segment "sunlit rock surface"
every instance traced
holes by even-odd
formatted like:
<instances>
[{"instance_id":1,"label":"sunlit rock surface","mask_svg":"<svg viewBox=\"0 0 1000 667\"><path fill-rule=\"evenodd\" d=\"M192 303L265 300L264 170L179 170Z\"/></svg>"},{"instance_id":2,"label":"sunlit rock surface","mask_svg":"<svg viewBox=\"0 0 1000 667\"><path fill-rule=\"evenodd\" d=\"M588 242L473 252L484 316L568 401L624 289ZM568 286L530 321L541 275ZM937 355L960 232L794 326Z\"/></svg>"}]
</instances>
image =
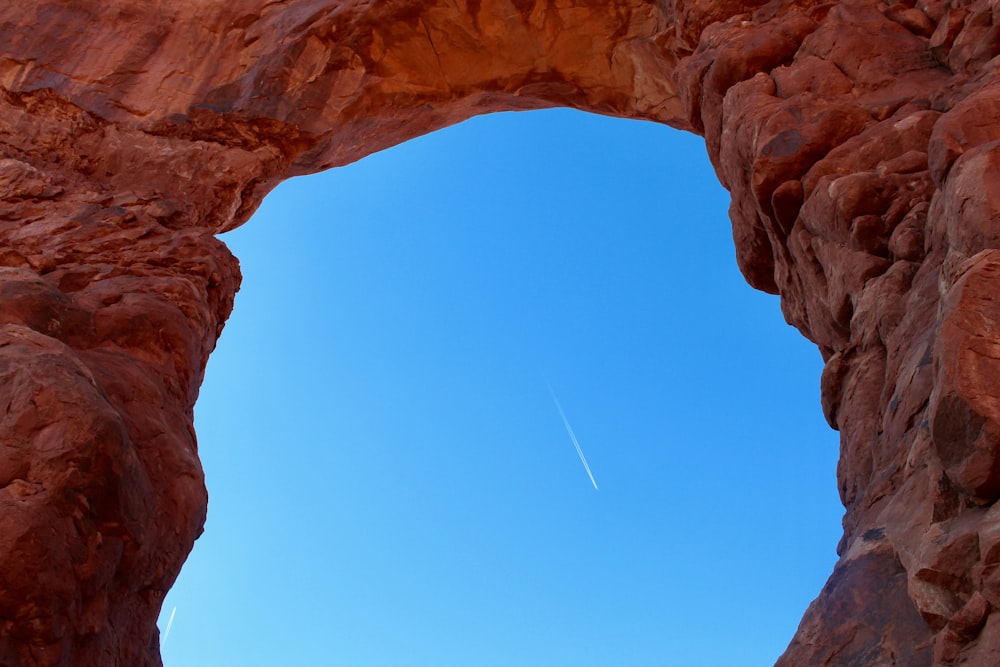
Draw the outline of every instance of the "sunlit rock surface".
<instances>
[{"instance_id":1,"label":"sunlit rock surface","mask_svg":"<svg viewBox=\"0 0 1000 667\"><path fill-rule=\"evenodd\" d=\"M784 314L824 355L822 410L843 438L838 480L846 512L839 560L779 665L1000 665L1000 381L1000 59L1000 12L989 0L820 1L640 0L39 0L0 4L0 396L3 444L0 456L0 666L159 666L157 612L205 520L206 494L192 426L192 409L207 360L231 308L239 280L238 263L213 235L245 222L268 191L283 178L332 167L482 112L562 106L659 122L702 134L720 179L732 195L731 216L741 270L754 287L781 295Z\"/></svg>"}]
</instances>

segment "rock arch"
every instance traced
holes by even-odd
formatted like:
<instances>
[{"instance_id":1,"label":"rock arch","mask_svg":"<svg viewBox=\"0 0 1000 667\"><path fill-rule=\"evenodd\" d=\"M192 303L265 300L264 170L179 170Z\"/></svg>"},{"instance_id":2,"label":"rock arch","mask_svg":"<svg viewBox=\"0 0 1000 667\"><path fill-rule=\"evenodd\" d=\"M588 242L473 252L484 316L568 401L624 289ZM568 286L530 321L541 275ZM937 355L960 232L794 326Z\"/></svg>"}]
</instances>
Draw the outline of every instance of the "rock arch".
<instances>
[{"instance_id":1,"label":"rock arch","mask_svg":"<svg viewBox=\"0 0 1000 667\"><path fill-rule=\"evenodd\" d=\"M285 177L343 164L400 141L487 111L562 106L659 122L703 135L720 179L732 194L731 215L741 271L753 286L781 295L784 314L824 353L823 411L843 436L838 478L847 513L836 568L779 664L991 664L1000 654L1000 530L994 504L1000 493L1000 401L997 397L1000 259L996 210L1000 102L996 82L996 11L987 0L676 2L656 0L329 0L157 3L46 0L0 9L0 368L5 444L0 473L0 663L15 665L160 664L154 618L204 521L206 498L190 417L206 362L231 307L239 266L214 235L244 222L271 188Z\"/></svg>"}]
</instances>

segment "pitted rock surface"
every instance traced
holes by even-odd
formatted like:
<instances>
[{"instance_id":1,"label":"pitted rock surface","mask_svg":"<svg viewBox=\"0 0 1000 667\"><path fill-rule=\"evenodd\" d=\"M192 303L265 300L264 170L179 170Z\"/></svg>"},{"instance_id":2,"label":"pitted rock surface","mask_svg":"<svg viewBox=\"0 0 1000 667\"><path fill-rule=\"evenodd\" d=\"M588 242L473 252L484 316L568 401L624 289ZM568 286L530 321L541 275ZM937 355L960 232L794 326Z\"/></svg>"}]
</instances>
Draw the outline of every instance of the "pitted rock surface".
<instances>
[{"instance_id":1,"label":"pitted rock surface","mask_svg":"<svg viewBox=\"0 0 1000 667\"><path fill-rule=\"evenodd\" d=\"M806 613L779 665L1000 665L1000 297L1000 8L988 0L755 0L192 0L42 0L0 6L0 400L0 666L160 665L156 614L204 523L207 500L191 416L206 362L232 306L240 278L237 262L214 235L244 223L280 179L342 165L415 136L487 112L560 106L658 122L703 135L719 178L732 195L731 215L740 268L752 286L780 295L785 317L823 353L822 411L842 436L838 483L846 511L836 570Z\"/></svg>"}]
</instances>

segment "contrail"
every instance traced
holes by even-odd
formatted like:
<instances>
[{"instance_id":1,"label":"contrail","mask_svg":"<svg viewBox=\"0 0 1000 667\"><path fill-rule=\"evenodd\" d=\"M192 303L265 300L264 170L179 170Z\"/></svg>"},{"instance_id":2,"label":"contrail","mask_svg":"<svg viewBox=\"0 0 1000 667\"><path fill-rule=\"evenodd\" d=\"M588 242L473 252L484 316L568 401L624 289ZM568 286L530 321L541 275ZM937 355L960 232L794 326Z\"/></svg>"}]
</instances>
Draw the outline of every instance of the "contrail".
<instances>
[{"instance_id":1,"label":"contrail","mask_svg":"<svg viewBox=\"0 0 1000 667\"><path fill-rule=\"evenodd\" d=\"M595 489L599 490L595 480L588 463L584 455L576 437L556 395L550 384L547 387L561 417L568 434L572 441L582 463Z\"/></svg>"},{"instance_id":2,"label":"contrail","mask_svg":"<svg viewBox=\"0 0 1000 667\"><path fill-rule=\"evenodd\" d=\"M177 606L174 606L169 617L167 625L164 634L162 642L160 644L162 649L166 642L169 635L176 611Z\"/></svg>"}]
</instances>

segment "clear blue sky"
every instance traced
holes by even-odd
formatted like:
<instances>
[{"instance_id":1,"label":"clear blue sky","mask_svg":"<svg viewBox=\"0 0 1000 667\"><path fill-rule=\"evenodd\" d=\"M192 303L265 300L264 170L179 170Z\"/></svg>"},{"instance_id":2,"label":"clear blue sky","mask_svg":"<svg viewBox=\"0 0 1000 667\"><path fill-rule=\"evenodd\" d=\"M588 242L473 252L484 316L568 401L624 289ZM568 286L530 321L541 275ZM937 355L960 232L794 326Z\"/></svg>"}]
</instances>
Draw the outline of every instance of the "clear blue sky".
<instances>
[{"instance_id":1,"label":"clear blue sky","mask_svg":"<svg viewBox=\"0 0 1000 667\"><path fill-rule=\"evenodd\" d=\"M777 298L750 290L737 271L727 215L728 197L714 179L701 139L661 126L559 110L481 117L320 175L290 180L269 196L251 223L223 237L243 263L244 286L208 370L195 417L210 495L208 526L164 605L160 629L177 608L163 651L165 667L654 667L736 667L773 664L833 567L842 511L836 495L837 436L822 420L818 392L821 357L781 316ZM546 385L555 390L600 488L593 489Z\"/></svg>"}]
</instances>

